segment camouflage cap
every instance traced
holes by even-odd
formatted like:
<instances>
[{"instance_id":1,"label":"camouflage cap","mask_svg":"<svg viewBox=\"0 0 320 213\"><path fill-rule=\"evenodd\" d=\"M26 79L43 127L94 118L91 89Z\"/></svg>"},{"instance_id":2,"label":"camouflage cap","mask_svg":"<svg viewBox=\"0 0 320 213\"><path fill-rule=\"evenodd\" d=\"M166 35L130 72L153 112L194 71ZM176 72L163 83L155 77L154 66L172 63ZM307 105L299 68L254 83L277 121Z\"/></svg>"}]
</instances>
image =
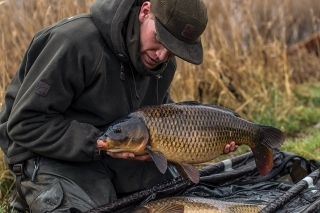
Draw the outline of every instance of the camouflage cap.
<instances>
[{"instance_id":1,"label":"camouflage cap","mask_svg":"<svg viewBox=\"0 0 320 213\"><path fill-rule=\"evenodd\" d=\"M193 64L200 64L203 60L203 50L200 36L205 29L208 21L206 4L201 0L150 0L151 4L151 11L155 17L155 23L156 31L161 43L170 51L178 57Z\"/></svg>"}]
</instances>

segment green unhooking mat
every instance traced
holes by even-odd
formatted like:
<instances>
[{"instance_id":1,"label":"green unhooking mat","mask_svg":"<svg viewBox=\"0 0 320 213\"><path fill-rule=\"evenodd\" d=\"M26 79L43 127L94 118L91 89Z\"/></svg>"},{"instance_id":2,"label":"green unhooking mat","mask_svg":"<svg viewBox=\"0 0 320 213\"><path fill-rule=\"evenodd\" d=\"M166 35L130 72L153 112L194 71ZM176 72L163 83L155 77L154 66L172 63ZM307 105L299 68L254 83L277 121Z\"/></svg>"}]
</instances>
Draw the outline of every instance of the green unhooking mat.
<instances>
[{"instance_id":1,"label":"green unhooking mat","mask_svg":"<svg viewBox=\"0 0 320 213\"><path fill-rule=\"evenodd\" d=\"M131 212L137 208L151 201L167 197L178 196L203 197L218 200L253 204L266 205L259 213L271 213L275 212L280 213L315 213L320 212L320 174L319 170L320 166L320 161L309 160L291 153L274 150L274 166L271 172L267 176L261 177L257 171L252 153L249 153L205 167L200 170L200 182L196 185L188 179L178 178L160 185L122 197L115 201L93 209L86 212L90 213L99 212L126 213Z\"/></svg>"}]
</instances>

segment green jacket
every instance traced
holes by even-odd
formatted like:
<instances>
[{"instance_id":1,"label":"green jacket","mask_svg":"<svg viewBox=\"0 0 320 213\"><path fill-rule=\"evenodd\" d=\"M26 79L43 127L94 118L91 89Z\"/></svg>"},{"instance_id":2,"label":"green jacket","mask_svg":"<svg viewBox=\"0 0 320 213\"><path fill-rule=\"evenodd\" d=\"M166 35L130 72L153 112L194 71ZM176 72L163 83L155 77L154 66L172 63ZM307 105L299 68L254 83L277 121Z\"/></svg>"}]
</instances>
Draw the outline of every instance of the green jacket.
<instances>
[{"instance_id":1,"label":"green jacket","mask_svg":"<svg viewBox=\"0 0 320 213\"><path fill-rule=\"evenodd\" d=\"M5 159L8 164L17 163L36 155L40 155L56 159L79 162L86 162L99 159L100 155L96 147L97 139L111 122L127 114L140 106L166 103L168 98L168 91L176 69L175 59L171 59L163 72L160 76L143 76L131 66L123 37L129 10L141 2L137 0L97 0L91 8L91 13L79 15L65 19L51 26L36 33L12 81L8 86L3 107L0 114L0 146L5 154Z\"/></svg>"}]
</instances>

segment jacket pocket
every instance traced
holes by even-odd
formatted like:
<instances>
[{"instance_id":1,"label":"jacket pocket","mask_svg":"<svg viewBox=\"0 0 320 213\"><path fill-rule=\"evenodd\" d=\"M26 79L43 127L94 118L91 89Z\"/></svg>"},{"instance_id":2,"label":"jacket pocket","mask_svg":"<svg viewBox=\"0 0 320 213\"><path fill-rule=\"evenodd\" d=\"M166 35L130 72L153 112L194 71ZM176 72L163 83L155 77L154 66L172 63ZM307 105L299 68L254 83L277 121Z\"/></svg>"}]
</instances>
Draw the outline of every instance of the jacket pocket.
<instances>
[{"instance_id":1,"label":"jacket pocket","mask_svg":"<svg viewBox=\"0 0 320 213\"><path fill-rule=\"evenodd\" d=\"M32 203L30 206L30 211L31 209L33 213L37 213L50 212L54 210L61 204L63 197L63 190L58 180L51 185L40 193Z\"/></svg>"}]
</instances>

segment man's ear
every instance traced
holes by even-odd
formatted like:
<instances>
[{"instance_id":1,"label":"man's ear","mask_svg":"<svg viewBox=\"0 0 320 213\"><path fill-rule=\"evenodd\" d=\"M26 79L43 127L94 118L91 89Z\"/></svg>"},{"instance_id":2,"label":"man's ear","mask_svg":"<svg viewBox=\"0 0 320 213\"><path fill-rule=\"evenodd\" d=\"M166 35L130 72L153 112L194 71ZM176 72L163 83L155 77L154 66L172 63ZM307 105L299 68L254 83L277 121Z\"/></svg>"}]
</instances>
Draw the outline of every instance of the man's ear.
<instances>
[{"instance_id":1,"label":"man's ear","mask_svg":"<svg viewBox=\"0 0 320 213\"><path fill-rule=\"evenodd\" d=\"M143 3L140 9L139 16L139 21L142 22L147 18L148 18L151 13L151 3L148 1L147 1Z\"/></svg>"}]
</instances>

